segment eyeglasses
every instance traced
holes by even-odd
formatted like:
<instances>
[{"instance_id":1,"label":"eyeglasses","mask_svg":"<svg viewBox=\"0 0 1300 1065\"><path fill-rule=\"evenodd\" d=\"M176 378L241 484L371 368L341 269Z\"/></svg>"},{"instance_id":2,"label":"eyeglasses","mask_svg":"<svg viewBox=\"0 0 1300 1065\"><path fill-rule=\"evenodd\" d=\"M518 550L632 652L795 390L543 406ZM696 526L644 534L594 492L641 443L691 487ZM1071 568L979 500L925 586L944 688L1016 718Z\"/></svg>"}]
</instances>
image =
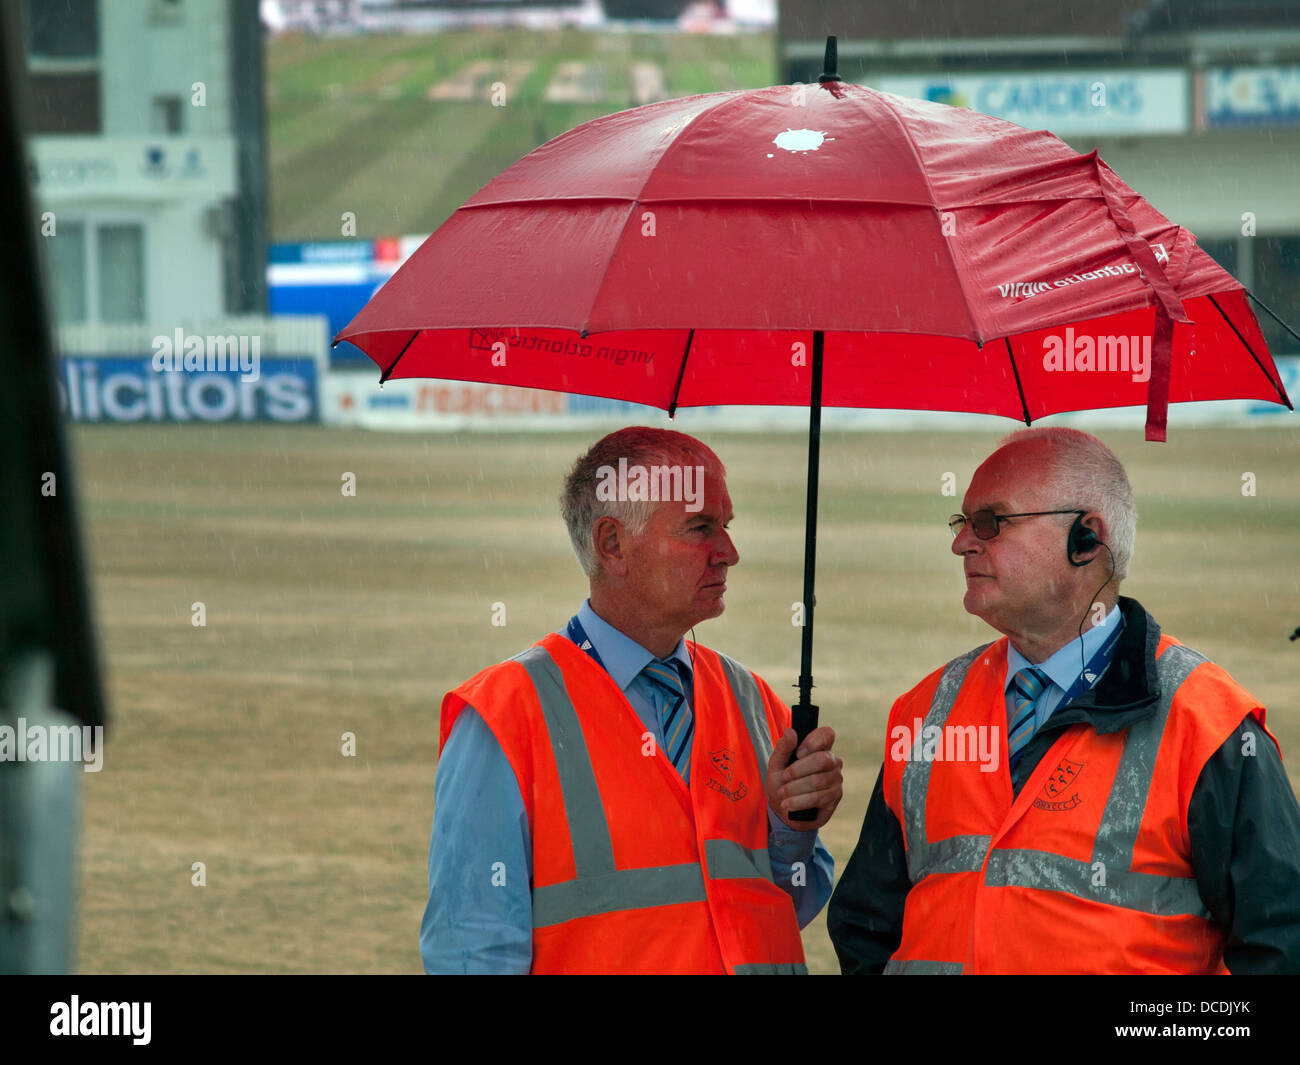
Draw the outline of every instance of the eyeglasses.
<instances>
[{"instance_id":1,"label":"eyeglasses","mask_svg":"<svg viewBox=\"0 0 1300 1065\"><path fill-rule=\"evenodd\" d=\"M952 515L948 524L955 539L959 534L968 520L977 538L981 540L990 540L998 536L1000 529L1000 523L1009 519L1049 515L1071 514L1080 517L1087 514L1087 510L1059 510L999 515L989 508L975 511L969 518L961 514Z\"/></svg>"}]
</instances>

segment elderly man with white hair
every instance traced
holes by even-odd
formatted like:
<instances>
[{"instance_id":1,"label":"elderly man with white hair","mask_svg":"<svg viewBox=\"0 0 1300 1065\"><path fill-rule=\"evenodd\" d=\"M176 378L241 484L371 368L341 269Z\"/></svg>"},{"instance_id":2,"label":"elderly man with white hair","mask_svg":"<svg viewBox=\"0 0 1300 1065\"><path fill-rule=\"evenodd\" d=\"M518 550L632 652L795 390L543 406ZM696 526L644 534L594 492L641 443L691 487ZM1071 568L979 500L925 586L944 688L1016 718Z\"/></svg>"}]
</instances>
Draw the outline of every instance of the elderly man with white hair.
<instances>
[{"instance_id":1,"label":"elderly man with white hair","mask_svg":"<svg viewBox=\"0 0 1300 1065\"><path fill-rule=\"evenodd\" d=\"M937 669L894 703L889 719L884 764L854 853L831 900L827 926L845 973L1255 973L1300 971L1300 813L1260 703L1217 665L1169 636L1136 600L1118 595L1133 555L1136 509L1124 468L1102 441L1075 429L1045 428L1015 433L978 468L951 527L965 576L965 609L1005 635Z\"/></svg>"},{"instance_id":2,"label":"elderly man with white hair","mask_svg":"<svg viewBox=\"0 0 1300 1065\"><path fill-rule=\"evenodd\" d=\"M826 904L834 865L815 831L829 819L842 795L841 761L831 751L835 733L823 726L798 743L788 709L765 682L736 661L684 637L696 624L723 613L728 570L740 560L728 529L734 515L721 461L701 441L666 429L632 428L608 435L577 460L566 481L560 505L591 596L566 624L514 658L483 671L444 697L429 870L429 898L421 929L422 960L429 973L797 973L806 971L799 930ZM795 811L815 811L809 822L791 819Z\"/></svg>"}]
</instances>

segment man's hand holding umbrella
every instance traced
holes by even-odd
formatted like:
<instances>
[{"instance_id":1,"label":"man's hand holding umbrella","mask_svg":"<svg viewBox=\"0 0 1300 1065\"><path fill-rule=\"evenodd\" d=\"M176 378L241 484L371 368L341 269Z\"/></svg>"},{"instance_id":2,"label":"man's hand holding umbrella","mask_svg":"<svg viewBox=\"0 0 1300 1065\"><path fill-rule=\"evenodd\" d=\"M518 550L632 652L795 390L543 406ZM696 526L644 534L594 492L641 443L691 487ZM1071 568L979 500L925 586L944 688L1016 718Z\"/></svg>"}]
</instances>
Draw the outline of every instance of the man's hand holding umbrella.
<instances>
[{"instance_id":1,"label":"man's hand holding umbrella","mask_svg":"<svg viewBox=\"0 0 1300 1065\"><path fill-rule=\"evenodd\" d=\"M795 730L789 727L775 746L767 767L766 788L771 809L790 828L805 831L815 830L829 822L842 797L843 789L842 772L843 760L831 751L836 735L830 726L821 726L810 733L802 743L798 743ZM792 820L789 815L797 810L815 810L815 820ZM791 764L791 754L797 756Z\"/></svg>"}]
</instances>

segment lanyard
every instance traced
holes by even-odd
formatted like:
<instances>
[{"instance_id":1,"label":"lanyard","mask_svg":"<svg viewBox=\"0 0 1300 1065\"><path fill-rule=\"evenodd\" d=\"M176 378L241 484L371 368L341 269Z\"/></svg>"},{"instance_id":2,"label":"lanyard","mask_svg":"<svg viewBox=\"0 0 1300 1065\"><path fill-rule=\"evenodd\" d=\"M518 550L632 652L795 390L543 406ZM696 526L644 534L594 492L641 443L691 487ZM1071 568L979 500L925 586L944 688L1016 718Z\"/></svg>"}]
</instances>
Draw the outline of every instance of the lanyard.
<instances>
[{"instance_id":1,"label":"lanyard","mask_svg":"<svg viewBox=\"0 0 1300 1065\"><path fill-rule=\"evenodd\" d=\"M608 670L576 614L567 624L565 633L566 637L580 649L584 651L608 674ZM684 688L687 693L688 703L693 706L694 701L693 670L689 672L689 681L684 681Z\"/></svg>"},{"instance_id":2,"label":"lanyard","mask_svg":"<svg viewBox=\"0 0 1300 1065\"><path fill-rule=\"evenodd\" d=\"M1081 674L1066 692L1058 704L1058 708L1066 705L1086 690L1092 688L1099 680L1103 665L1108 658L1123 628L1122 618L1116 626L1115 630L1108 636Z\"/></svg>"},{"instance_id":3,"label":"lanyard","mask_svg":"<svg viewBox=\"0 0 1300 1065\"><path fill-rule=\"evenodd\" d=\"M608 671L576 614L568 623L566 630L566 637L582 650L589 654L598 665L608 673Z\"/></svg>"}]
</instances>

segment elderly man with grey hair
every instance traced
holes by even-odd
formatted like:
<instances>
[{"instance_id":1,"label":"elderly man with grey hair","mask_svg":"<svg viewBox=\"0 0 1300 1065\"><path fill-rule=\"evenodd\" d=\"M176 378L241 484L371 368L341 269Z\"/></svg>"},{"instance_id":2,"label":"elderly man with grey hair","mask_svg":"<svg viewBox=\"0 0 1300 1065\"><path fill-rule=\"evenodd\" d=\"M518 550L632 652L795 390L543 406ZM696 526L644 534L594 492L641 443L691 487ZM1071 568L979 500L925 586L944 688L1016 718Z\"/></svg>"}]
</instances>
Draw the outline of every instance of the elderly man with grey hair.
<instances>
[{"instance_id":1,"label":"elderly man with grey hair","mask_svg":"<svg viewBox=\"0 0 1300 1065\"><path fill-rule=\"evenodd\" d=\"M806 971L799 930L825 906L833 880L833 862L815 831L830 818L842 795L841 761L832 752L834 732L823 726L798 742L787 707L762 679L731 659L684 637L696 624L723 613L728 572L740 559L728 530L733 515L722 463L701 441L666 429L631 428L610 434L577 460L565 483L560 506L591 595L566 624L514 658L484 670L444 697L429 869L429 897L420 933L423 964L429 973L794 973ZM814 811L810 821L793 820L795 811Z\"/></svg>"},{"instance_id":2,"label":"elderly man with grey hair","mask_svg":"<svg viewBox=\"0 0 1300 1065\"><path fill-rule=\"evenodd\" d=\"M950 522L965 578L965 609L1005 635L939 668L894 703L889 720L884 764L854 853L829 906L828 927L844 973L1256 973L1300 970L1300 814L1261 704L1219 667L1166 634L1137 601L1118 594L1133 554L1136 508L1123 466L1101 441L1076 429L1050 428L1015 433L976 470L959 513Z\"/></svg>"}]
</instances>

